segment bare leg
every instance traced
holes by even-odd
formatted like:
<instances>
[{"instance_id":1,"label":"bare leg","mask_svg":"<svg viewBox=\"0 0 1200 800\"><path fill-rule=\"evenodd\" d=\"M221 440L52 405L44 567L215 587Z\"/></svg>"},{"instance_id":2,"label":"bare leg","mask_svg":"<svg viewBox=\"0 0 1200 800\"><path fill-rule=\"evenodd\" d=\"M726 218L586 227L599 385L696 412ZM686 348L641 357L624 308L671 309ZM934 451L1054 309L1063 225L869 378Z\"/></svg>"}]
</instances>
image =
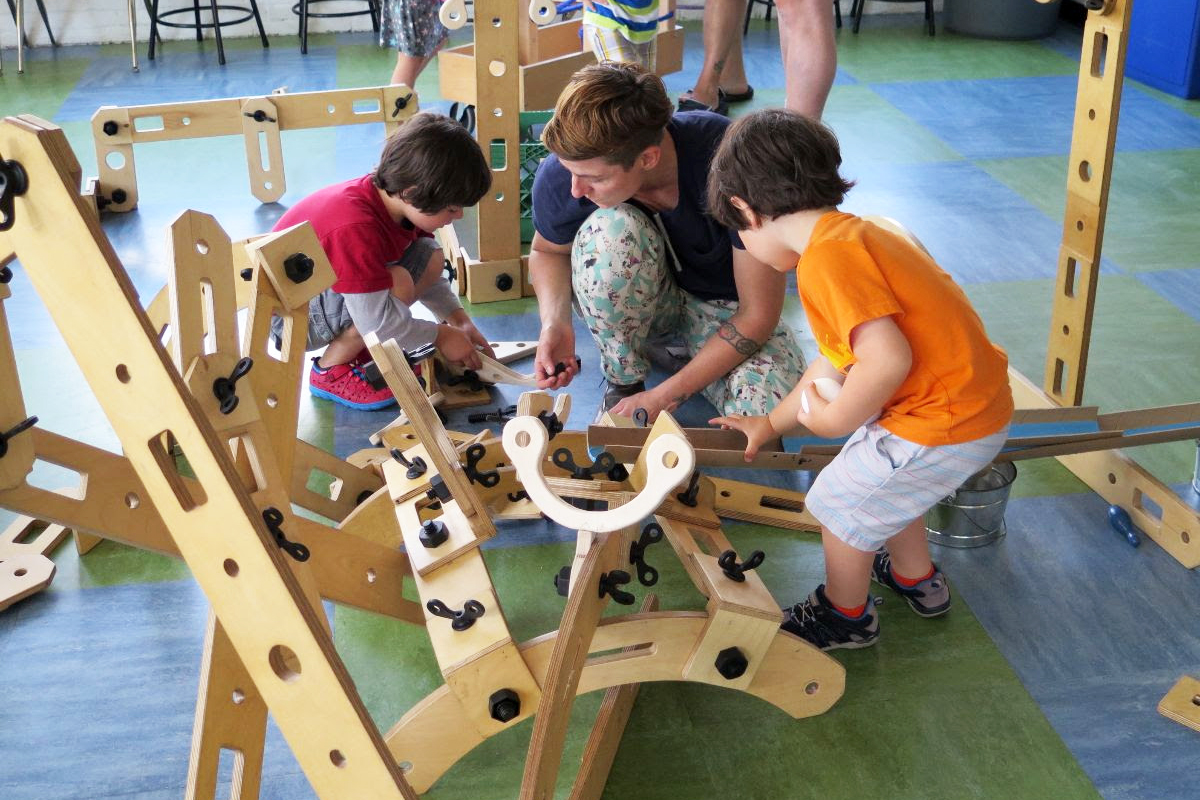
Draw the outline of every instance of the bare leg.
<instances>
[{"instance_id":1,"label":"bare leg","mask_svg":"<svg viewBox=\"0 0 1200 800\"><path fill-rule=\"evenodd\" d=\"M403 84L409 87L413 88L418 77L435 54L427 56L410 56L403 53L397 53L397 61L391 79L391 85Z\"/></svg>"},{"instance_id":2,"label":"bare leg","mask_svg":"<svg viewBox=\"0 0 1200 800\"><path fill-rule=\"evenodd\" d=\"M870 582L870 572L874 554L855 549L838 538L827 529L822 527L822 541L826 566L826 579L825 594L832 603L844 608L854 608L867 602Z\"/></svg>"},{"instance_id":3,"label":"bare leg","mask_svg":"<svg viewBox=\"0 0 1200 800\"><path fill-rule=\"evenodd\" d=\"M928 574L932 567L932 564L923 517L919 517L886 542L886 546L891 556L893 572L909 579L919 578Z\"/></svg>"},{"instance_id":4,"label":"bare leg","mask_svg":"<svg viewBox=\"0 0 1200 800\"><path fill-rule=\"evenodd\" d=\"M424 293L442 278L446 258L441 248L434 250L424 271L414 287L415 298L420 298Z\"/></svg>"},{"instance_id":5,"label":"bare leg","mask_svg":"<svg viewBox=\"0 0 1200 800\"><path fill-rule=\"evenodd\" d=\"M747 91L749 85L745 71L743 56L743 49L739 40L735 38L733 45L729 49L726 65L719 82L720 88L728 94L741 94ZM741 35L735 33L735 37Z\"/></svg>"},{"instance_id":6,"label":"bare leg","mask_svg":"<svg viewBox=\"0 0 1200 800\"><path fill-rule=\"evenodd\" d=\"M732 49L737 48L740 64L740 34L747 0L709 0L705 5L703 22L704 63L693 89L689 94L691 98L714 108L718 101L718 89ZM741 80L745 79L743 70Z\"/></svg>"},{"instance_id":7,"label":"bare leg","mask_svg":"<svg viewBox=\"0 0 1200 800\"><path fill-rule=\"evenodd\" d=\"M836 73L836 44L831 5L827 0L776 0L780 27L781 46L786 88L786 107L816 119L820 118Z\"/></svg>"},{"instance_id":8,"label":"bare leg","mask_svg":"<svg viewBox=\"0 0 1200 800\"><path fill-rule=\"evenodd\" d=\"M340 333L329 344L317 363L322 369L348 363L364 348L365 344L362 336L352 324Z\"/></svg>"}]
</instances>

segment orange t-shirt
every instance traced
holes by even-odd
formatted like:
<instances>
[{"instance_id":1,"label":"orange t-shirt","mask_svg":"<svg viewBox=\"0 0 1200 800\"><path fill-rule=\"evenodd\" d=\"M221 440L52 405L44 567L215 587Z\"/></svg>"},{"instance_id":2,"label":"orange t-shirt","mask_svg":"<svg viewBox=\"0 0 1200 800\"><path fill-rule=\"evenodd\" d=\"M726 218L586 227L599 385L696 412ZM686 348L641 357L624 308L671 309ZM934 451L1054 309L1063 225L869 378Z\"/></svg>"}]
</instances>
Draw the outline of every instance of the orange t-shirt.
<instances>
[{"instance_id":1,"label":"orange t-shirt","mask_svg":"<svg viewBox=\"0 0 1200 800\"><path fill-rule=\"evenodd\" d=\"M982 322L959 285L925 253L900 236L847 213L835 211L821 216L796 268L800 299L821 352L843 373L856 361L849 342L852 329L865 322L890 315L910 344L913 368L883 408L879 421L884 428L909 441L928 446L962 443L995 433L1010 421L1013 409L1005 352L989 341Z\"/></svg>"}]
</instances>

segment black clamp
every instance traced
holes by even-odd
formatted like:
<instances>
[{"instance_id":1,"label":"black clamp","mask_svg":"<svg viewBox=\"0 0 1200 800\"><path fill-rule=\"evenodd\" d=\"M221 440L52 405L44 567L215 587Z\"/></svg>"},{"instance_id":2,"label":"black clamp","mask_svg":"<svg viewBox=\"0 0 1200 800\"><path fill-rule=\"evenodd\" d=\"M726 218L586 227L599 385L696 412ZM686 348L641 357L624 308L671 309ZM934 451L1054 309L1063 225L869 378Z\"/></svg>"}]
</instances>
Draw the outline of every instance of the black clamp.
<instances>
[{"instance_id":1,"label":"black clamp","mask_svg":"<svg viewBox=\"0 0 1200 800\"><path fill-rule=\"evenodd\" d=\"M563 423L559 419L554 411L541 411L536 415L547 431L549 440L551 440L564 429Z\"/></svg>"},{"instance_id":2,"label":"black clamp","mask_svg":"<svg viewBox=\"0 0 1200 800\"><path fill-rule=\"evenodd\" d=\"M29 185L28 176L21 164L14 160L6 160L0 159L0 232L6 231L12 228L15 222L15 198L25 194Z\"/></svg>"},{"instance_id":3,"label":"black clamp","mask_svg":"<svg viewBox=\"0 0 1200 800\"><path fill-rule=\"evenodd\" d=\"M443 270L447 275L450 282L458 278L457 270L449 259L444 259Z\"/></svg>"},{"instance_id":4,"label":"black clamp","mask_svg":"<svg viewBox=\"0 0 1200 800\"><path fill-rule=\"evenodd\" d=\"M470 132L474 133L476 125L476 109L474 105L470 104L464 104L461 108L461 113L459 102L453 102L449 110L449 116L457 121Z\"/></svg>"},{"instance_id":5,"label":"black clamp","mask_svg":"<svg viewBox=\"0 0 1200 800\"><path fill-rule=\"evenodd\" d=\"M289 541L282 530L281 526L284 520L283 514L277 509L273 507L267 507L262 513L263 520L274 536L276 543L286 552L299 562L306 562L310 556L310 551L303 543Z\"/></svg>"},{"instance_id":6,"label":"black clamp","mask_svg":"<svg viewBox=\"0 0 1200 800\"><path fill-rule=\"evenodd\" d=\"M254 275L253 268L247 267L240 270L239 275L242 280L248 282L252 280Z\"/></svg>"},{"instance_id":7,"label":"black clamp","mask_svg":"<svg viewBox=\"0 0 1200 800\"><path fill-rule=\"evenodd\" d=\"M436 353L436 346L432 343L421 346L412 350L403 350L406 361L411 368L416 366Z\"/></svg>"},{"instance_id":8,"label":"black clamp","mask_svg":"<svg viewBox=\"0 0 1200 800\"><path fill-rule=\"evenodd\" d=\"M301 251L290 255L284 259L283 265L286 276L294 283L302 283L312 277L315 267L315 262L311 257Z\"/></svg>"},{"instance_id":9,"label":"black clamp","mask_svg":"<svg viewBox=\"0 0 1200 800\"><path fill-rule=\"evenodd\" d=\"M13 279L13 272L9 267L5 266L0 267L0 284L7 284Z\"/></svg>"},{"instance_id":10,"label":"black clamp","mask_svg":"<svg viewBox=\"0 0 1200 800\"><path fill-rule=\"evenodd\" d=\"M557 594L563 597L568 597L572 569L570 565L562 566L555 575L553 581Z\"/></svg>"},{"instance_id":11,"label":"black clamp","mask_svg":"<svg viewBox=\"0 0 1200 800\"><path fill-rule=\"evenodd\" d=\"M391 118L397 118L401 112L406 108L409 102L413 98L413 94L410 92L409 94L403 97L397 96L394 101L394 108L391 114Z\"/></svg>"},{"instance_id":12,"label":"black clamp","mask_svg":"<svg viewBox=\"0 0 1200 800\"><path fill-rule=\"evenodd\" d=\"M109 204L124 204L129 197L124 189L117 188L112 191L111 195L111 199L106 198L99 194L96 195L96 203L99 210L104 210Z\"/></svg>"},{"instance_id":13,"label":"black clamp","mask_svg":"<svg viewBox=\"0 0 1200 800\"><path fill-rule=\"evenodd\" d=\"M635 409L631 417L638 426L643 428L648 427L649 422L648 413L645 408L639 408Z\"/></svg>"},{"instance_id":14,"label":"black clamp","mask_svg":"<svg viewBox=\"0 0 1200 800\"><path fill-rule=\"evenodd\" d=\"M453 498L448 486L445 483L441 475L435 475L430 482L431 487L427 492L427 497L437 503L448 502Z\"/></svg>"},{"instance_id":15,"label":"black clamp","mask_svg":"<svg viewBox=\"0 0 1200 800\"><path fill-rule=\"evenodd\" d=\"M259 123L267 122L276 123L277 121L275 118L271 117L262 109L258 109L252 112L243 112L243 116L250 118Z\"/></svg>"},{"instance_id":16,"label":"black clamp","mask_svg":"<svg viewBox=\"0 0 1200 800\"><path fill-rule=\"evenodd\" d=\"M38 419L35 415L27 418L6 432L0 433L0 458L2 458L8 453L8 440L21 433L31 428L38 423Z\"/></svg>"},{"instance_id":17,"label":"black clamp","mask_svg":"<svg viewBox=\"0 0 1200 800\"><path fill-rule=\"evenodd\" d=\"M686 490L676 494L676 499L683 504L689 507L695 508L698 504L698 497L700 486L700 473L697 471L693 471L690 481Z\"/></svg>"},{"instance_id":18,"label":"black clamp","mask_svg":"<svg viewBox=\"0 0 1200 800\"><path fill-rule=\"evenodd\" d=\"M482 391L487 387L475 370L465 369L461 375L452 376L447 379L446 384L450 386L454 386L462 383L466 383L471 391L476 392Z\"/></svg>"},{"instance_id":19,"label":"black clamp","mask_svg":"<svg viewBox=\"0 0 1200 800\"><path fill-rule=\"evenodd\" d=\"M745 582L745 577L744 573L754 569L761 565L766 557L763 551L755 550L745 562L738 562L736 552L732 550L725 550L718 559L718 563L726 577L736 582Z\"/></svg>"},{"instance_id":20,"label":"black clamp","mask_svg":"<svg viewBox=\"0 0 1200 800\"><path fill-rule=\"evenodd\" d=\"M552 454L552 461L556 466L570 471L572 478L582 480L592 480L592 476L598 474L605 474L610 480L623 481L628 477L627 471L623 465L617 462L615 457L607 451L600 452L591 466L581 466L576 464L569 448L560 448Z\"/></svg>"},{"instance_id":21,"label":"black clamp","mask_svg":"<svg viewBox=\"0 0 1200 800\"><path fill-rule=\"evenodd\" d=\"M512 405L505 407L497 407L494 411L470 413L467 418L469 423L491 422L505 422L512 418L516 413L516 405Z\"/></svg>"},{"instance_id":22,"label":"black clamp","mask_svg":"<svg viewBox=\"0 0 1200 800\"><path fill-rule=\"evenodd\" d=\"M623 605L632 605L636 599L632 593L623 590L619 587L632 581L629 573L622 570L614 570L602 574L599 583L599 597L603 598L607 593L617 603Z\"/></svg>"},{"instance_id":23,"label":"black clamp","mask_svg":"<svg viewBox=\"0 0 1200 800\"><path fill-rule=\"evenodd\" d=\"M220 413L227 415L231 413L237 408L239 400L236 394L236 382L250 371L253 365L253 360L247 356L238 361L229 377L220 377L214 380L212 389L214 395L220 403Z\"/></svg>"},{"instance_id":24,"label":"black clamp","mask_svg":"<svg viewBox=\"0 0 1200 800\"><path fill-rule=\"evenodd\" d=\"M499 484L500 478L498 470L480 470L477 466L487 453L487 449L482 443L476 443L469 446L465 451L466 461L464 472L471 483L477 483L486 488L491 488Z\"/></svg>"},{"instance_id":25,"label":"black clamp","mask_svg":"<svg viewBox=\"0 0 1200 800\"><path fill-rule=\"evenodd\" d=\"M406 475L409 480L414 480L424 475L427 470L427 465L421 457L416 456L411 460L405 457L402 451L398 448L391 448L390 453L393 459L408 468Z\"/></svg>"},{"instance_id":26,"label":"black clamp","mask_svg":"<svg viewBox=\"0 0 1200 800\"><path fill-rule=\"evenodd\" d=\"M451 609L439 599L431 599L426 604L427 610L435 616L452 619L451 628L456 631L464 631L470 628L476 620L485 614L485 607L476 600L467 600L462 610L456 611Z\"/></svg>"},{"instance_id":27,"label":"black clamp","mask_svg":"<svg viewBox=\"0 0 1200 800\"><path fill-rule=\"evenodd\" d=\"M527 499L530 497L524 489L520 489L516 492L511 492L506 495L509 500L513 502L517 502L523 499Z\"/></svg>"},{"instance_id":28,"label":"black clamp","mask_svg":"<svg viewBox=\"0 0 1200 800\"><path fill-rule=\"evenodd\" d=\"M659 574L657 570L645 562L645 552L649 546L657 543L662 540L664 533L660 525L656 523L649 523L644 527L638 540L630 543L629 563L634 566L637 572L639 581L643 586L650 587L658 582Z\"/></svg>"}]
</instances>

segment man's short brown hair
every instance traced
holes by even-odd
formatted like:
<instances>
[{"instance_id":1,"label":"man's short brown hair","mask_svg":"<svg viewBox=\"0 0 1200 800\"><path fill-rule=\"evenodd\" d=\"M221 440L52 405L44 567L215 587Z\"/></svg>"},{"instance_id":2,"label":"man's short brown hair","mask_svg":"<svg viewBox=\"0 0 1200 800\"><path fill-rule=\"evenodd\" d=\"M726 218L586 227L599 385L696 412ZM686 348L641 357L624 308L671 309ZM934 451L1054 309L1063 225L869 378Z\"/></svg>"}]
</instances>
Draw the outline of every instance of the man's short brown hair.
<instances>
[{"instance_id":1,"label":"man's short brown hair","mask_svg":"<svg viewBox=\"0 0 1200 800\"><path fill-rule=\"evenodd\" d=\"M607 162L629 169L646 148L660 143L674 109L660 78L636 64L621 62L608 62L588 66L576 72L559 97L552 118L543 129L542 140L548 149L560 158L576 162L602 157Z\"/></svg>"},{"instance_id":2,"label":"man's short brown hair","mask_svg":"<svg viewBox=\"0 0 1200 800\"><path fill-rule=\"evenodd\" d=\"M854 182L842 179L838 170L842 160L837 139L831 130L820 122L786 109L764 109L740 118L730 125L712 162L708 185L708 201L710 212L719 223L735 231L749 228L745 215L731 203L731 198L738 197L758 216L769 219L796 212L838 206Z\"/></svg>"},{"instance_id":3,"label":"man's short brown hair","mask_svg":"<svg viewBox=\"0 0 1200 800\"><path fill-rule=\"evenodd\" d=\"M447 116L430 112L422 112L415 115L388 138L372 178L373 185L391 195L401 199L427 214L433 214L452 206L471 206L476 204L490 188L492 180L491 170L477 142L463 125Z\"/></svg>"}]
</instances>

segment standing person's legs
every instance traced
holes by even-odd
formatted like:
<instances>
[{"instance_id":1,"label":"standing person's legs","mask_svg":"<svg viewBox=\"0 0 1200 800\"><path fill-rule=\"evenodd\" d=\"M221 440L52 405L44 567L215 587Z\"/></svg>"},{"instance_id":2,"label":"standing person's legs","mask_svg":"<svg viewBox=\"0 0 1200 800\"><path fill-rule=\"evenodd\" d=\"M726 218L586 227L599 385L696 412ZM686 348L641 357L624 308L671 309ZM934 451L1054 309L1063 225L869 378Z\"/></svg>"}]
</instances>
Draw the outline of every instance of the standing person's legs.
<instances>
[{"instance_id":1,"label":"standing person's legs","mask_svg":"<svg viewBox=\"0 0 1200 800\"><path fill-rule=\"evenodd\" d=\"M704 60L701 71L692 89L683 95L680 100L690 99L716 109L719 102L719 89L731 52L736 48L740 55L741 43L740 38L747 0L708 0L704 8L703 26Z\"/></svg>"},{"instance_id":2,"label":"standing person's legs","mask_svg":"<svg viewBox=\"0 0 1200 800\"><path fill-rule=\"evenodd\" d=\"M781 321L772 335L761 348L736 367L726 377L703 390L703 394L723 415L765 415L796 386L805 370L805 362L801 348L790 326ZM683 332L689 352L694 355L717 331L721 324L737 312L737 303L732 301L704 301L686 294Z\"/></svg>"},{"instance_id":3,"label":"standing person's legs","mask_svg":"<svg viewBox=\"0 0 1200 800\"><path fill-rule=\"evenodd\" d=\"M386 0L383 9L380 32L380 45L398 48L397 60L391 78L391 84L404 84L412 88L418 77L446 39L447 32L438 17L439 7L437 3L414 0Z\"/></svg>"},{"instance_id":4,"label":"standing person's legs","mask_svg":"<svg viewBox=\"0 0 1200 800\"><path fill-rule=\"evenodd\" d=\"M820 118L836 73L837 56L834 24L831 6L828 0L776 0L780 29L780 38L786 90L786 107L815 119Z\"/></svg>"},{"instance_id":5,"label":"standing person's legs","mask_svg":"<svg viewBox=\"0 0 1200 800\"><path fill-rule=\"evenodd\" d=\"M627 62L639 64L652 73L656 67L657 36L644 42L632 42L619 31L597 25L589 24L585 19L583 26L583 36L596 58L598 62Z\"/></svg>"},{"instance_id":6,"label":"standing person's legs","mask_svg":"<svg viewBox=\"0 0 1200 800\"><path fill-rule=\"evenodd\" d=\"M610 209L597 209L584 223L576 235L571 254L573 291L580 314L591 332L600 353L602 370L609 384L627 386L645 380L651 365L644 352L647 338L676 328L683 311L683 293L669 273L664 256L664 242L661 234L645 213L630 205L622 204Z\"/></svg>"}]
</instances>

